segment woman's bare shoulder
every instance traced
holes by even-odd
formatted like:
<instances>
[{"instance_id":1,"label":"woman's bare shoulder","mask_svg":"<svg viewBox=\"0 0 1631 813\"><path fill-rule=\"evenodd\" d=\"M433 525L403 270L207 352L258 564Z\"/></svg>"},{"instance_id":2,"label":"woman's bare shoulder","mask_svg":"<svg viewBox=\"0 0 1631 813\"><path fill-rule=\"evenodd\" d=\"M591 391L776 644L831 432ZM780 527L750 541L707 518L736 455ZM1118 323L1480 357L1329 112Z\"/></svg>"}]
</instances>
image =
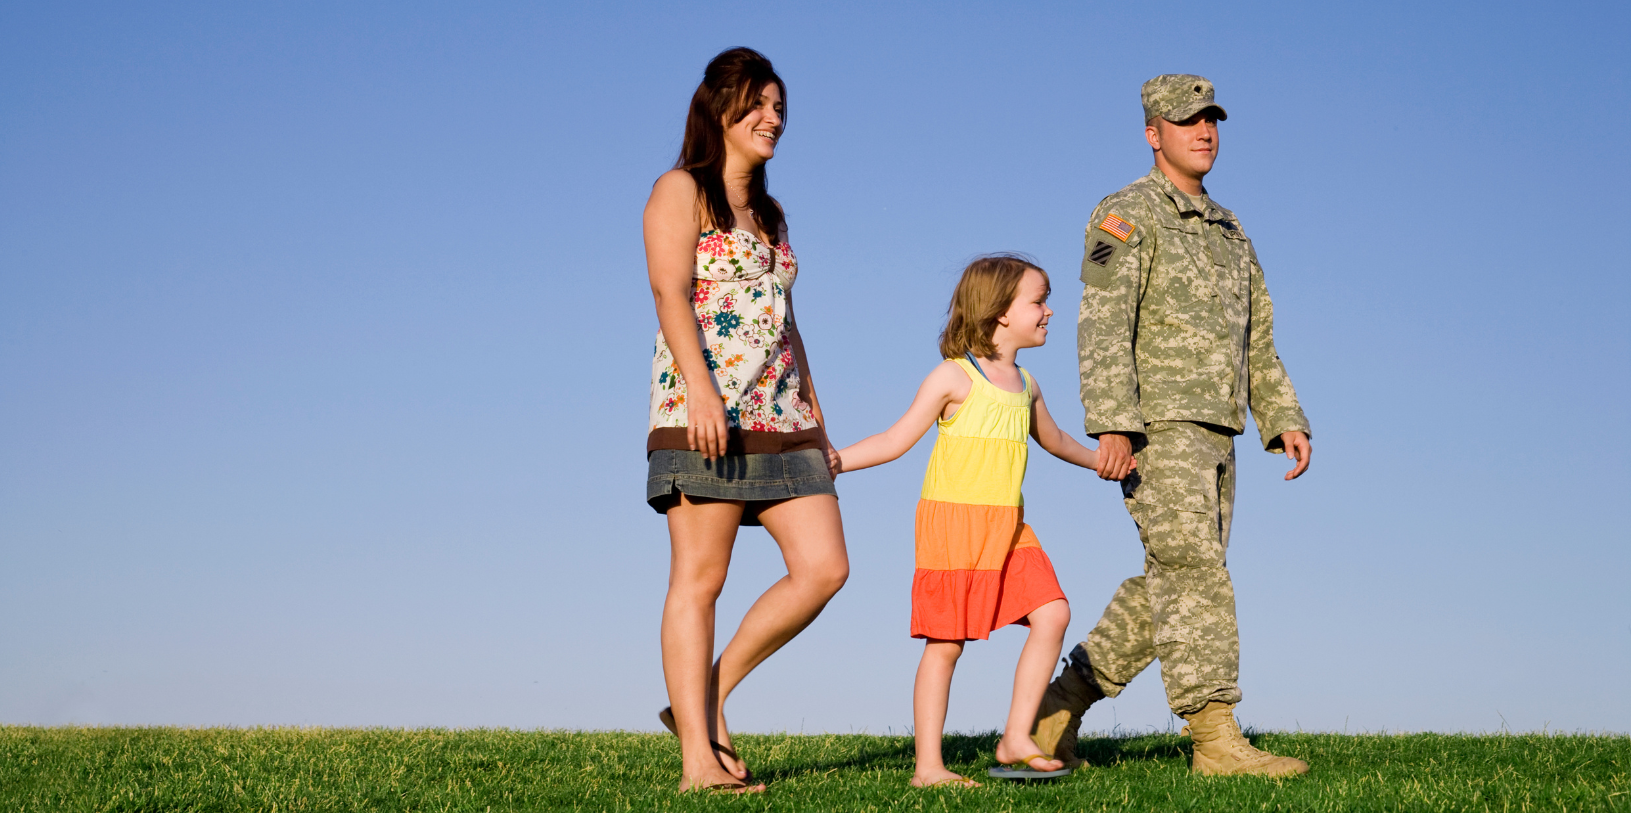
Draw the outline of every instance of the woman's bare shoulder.
<instances>
[{"instance_id":1,"label":"woman's bare shoulder","mask_svg":"<svg viewBox=\"0 0 1631 813\"><path fill-rule=\"evenodd\" d=\"M685 196L694 198L697 192L697 185L695 179L688 171L680 169L672 169L662 174L653 185L652 197L655 199L661 197Z\"/></svg>"},{"instance_id":2,"label":"woman's bare shoulder","mask_svg":"<svg viewBox=\"0 0 1631 813\"><path fill-rule=\"evenodd\" d=\"M697 197L697 184L689 173L683 170L670 170L657 179L645 209L645 216L648 228L654 224L665 224L688 231L700 227L700 213Z\"/></svg>"}]
</instances>

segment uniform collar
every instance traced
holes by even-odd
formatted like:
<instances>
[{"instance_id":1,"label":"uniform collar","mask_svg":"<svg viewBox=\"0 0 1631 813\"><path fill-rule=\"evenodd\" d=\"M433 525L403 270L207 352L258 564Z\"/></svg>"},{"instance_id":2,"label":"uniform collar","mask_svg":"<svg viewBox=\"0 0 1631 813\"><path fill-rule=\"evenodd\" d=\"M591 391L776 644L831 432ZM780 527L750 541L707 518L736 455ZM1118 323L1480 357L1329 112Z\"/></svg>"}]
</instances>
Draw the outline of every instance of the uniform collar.
<instances>
[{"instance_id":1,"label":"uniform collar","mask_svg":"<svg viewBox=\"0 0 1631 813\"><path fill-rule=\"evenodd\" d=\"M1158 188L1172 200L1179 213L1193 212L1209 219L1217 219L1222 216L1219 207L1211 201L1204 188L1200 196L1193 196L1180 190L1159 168L1152 166L1149 176Z\"/></svg>"}]
</instances>

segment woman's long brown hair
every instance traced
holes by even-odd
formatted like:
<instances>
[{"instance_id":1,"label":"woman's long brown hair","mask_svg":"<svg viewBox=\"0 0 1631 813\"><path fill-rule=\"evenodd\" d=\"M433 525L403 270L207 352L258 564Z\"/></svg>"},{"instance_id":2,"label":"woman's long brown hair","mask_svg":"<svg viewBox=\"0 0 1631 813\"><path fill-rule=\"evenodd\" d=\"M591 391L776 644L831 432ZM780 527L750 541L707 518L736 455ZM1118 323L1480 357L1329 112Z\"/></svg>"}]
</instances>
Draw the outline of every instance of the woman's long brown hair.
<instances>
[{"instance_id":1,"label":"woman's long brown hair","mask_svg":"<svg viewBox=\"0 0 1631 813\"><path fill-rule=\"evenodd\" d=\"M781 90L785 112L786 88L767 58L752 49L739 47L723 51L711 60L691 101L680 152L675 168L687 171L693 177L698 189L699 199L714 229L728 229L735 221L723 179L726 156L723 122L738 123L757 105L760 92L772 82ZM765 166L761 164L752 171L748 186L748 205L760 230L774 243L779 242L784 217L778 202L768 193Z\"/></svg>"}]
</instances>

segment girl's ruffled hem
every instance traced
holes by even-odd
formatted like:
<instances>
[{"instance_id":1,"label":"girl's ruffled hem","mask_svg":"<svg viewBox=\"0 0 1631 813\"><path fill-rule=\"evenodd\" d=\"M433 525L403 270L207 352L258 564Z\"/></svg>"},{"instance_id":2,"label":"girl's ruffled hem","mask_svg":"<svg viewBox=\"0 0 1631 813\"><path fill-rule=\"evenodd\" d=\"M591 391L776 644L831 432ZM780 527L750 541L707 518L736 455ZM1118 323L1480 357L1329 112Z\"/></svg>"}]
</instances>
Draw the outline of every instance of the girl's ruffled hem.
<instances>
[{"instance_id":1,"label":"girl's ruffled hem","mask_svg":"<svg viewBox=\"0 0 1631 813\"><path fill-rule=\"evenodd\" d=\"M941 570L917 569L913 579L911 637L944 640L986 640L993 630L1011 624L1029 625L1025 618L1029 613L1051 601L1065 599L1048 555L1038 546L1028 546L1011 551L1001 570Z\"/></svg>"}]
</instances>

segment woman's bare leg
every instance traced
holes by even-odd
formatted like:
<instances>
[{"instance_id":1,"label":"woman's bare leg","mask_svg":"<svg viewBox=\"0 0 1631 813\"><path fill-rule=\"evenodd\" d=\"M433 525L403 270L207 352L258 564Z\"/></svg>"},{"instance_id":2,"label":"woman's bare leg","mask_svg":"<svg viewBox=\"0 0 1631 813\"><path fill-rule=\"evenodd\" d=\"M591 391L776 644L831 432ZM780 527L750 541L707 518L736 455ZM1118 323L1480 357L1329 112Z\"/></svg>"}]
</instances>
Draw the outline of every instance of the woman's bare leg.
<instances>
[{"instance_id":1,"label":"woman's bare leg","mask_svg":"<svg viewBox=\"0 0 1631 813\"><path fill-rule=\"evenodd\" d=\"M1068 605L1063 599L1051 601L1026 616L1031 626L1016 669L1012 703L1003 736L996 748L996 756L999 762L1010 764L1025 757L1043 752L1030 737L1036 713L1053 673L1053 668L1059 657L1070 614ZM1059 770L1064 763L1051 759L1041 758L1030 760L1029 767L1043 771Z\"/></svg>"},{"instance_id":2,"label":"woman's bare leg","mask_svg":"<svg viewBox=\"0 0 1631 813\"><path fill-rule=\"evenodd\" d=\"M829 495L814 495L786 500L760 510L759 519L780 547L788 572L755 601L714 667L713 737L722 744L732 747L724 715L725 700L746 675L810 624L847 580L849 567L837 497ZM739 778L747 776L746 766L721 755L721 762Z\"/></svg>"},{"instance_id":3,"label":"woman's bare leg","mask_svg":"<svg viewBox=\"0 0 1631 813\"><path fill-rule=\"evenodd\" d=\"M709 741L709 689L714 636L715 604L724 584L744 504L739 501L711 501L693 502L682 493L679 503L666 512L671 538L671 569L661 628L662 659L666 684L682 750L681 791L736 781L715 756Z\"/></svg>"},{"instance_id":4,"label":"woman's bare leg","mask_svg":"<svg viewBox=\"0 0 1631 813\"><path fill-rule=\"evenodd\" d=\"M964 641L927 640L915 679L913 702L916 767L910 782L913 786L924 787L946 783L972 787L980 784L946 769L943 761L942 742L951 682L955 667L964 647Z\"/></svg>"}]
</instances>

